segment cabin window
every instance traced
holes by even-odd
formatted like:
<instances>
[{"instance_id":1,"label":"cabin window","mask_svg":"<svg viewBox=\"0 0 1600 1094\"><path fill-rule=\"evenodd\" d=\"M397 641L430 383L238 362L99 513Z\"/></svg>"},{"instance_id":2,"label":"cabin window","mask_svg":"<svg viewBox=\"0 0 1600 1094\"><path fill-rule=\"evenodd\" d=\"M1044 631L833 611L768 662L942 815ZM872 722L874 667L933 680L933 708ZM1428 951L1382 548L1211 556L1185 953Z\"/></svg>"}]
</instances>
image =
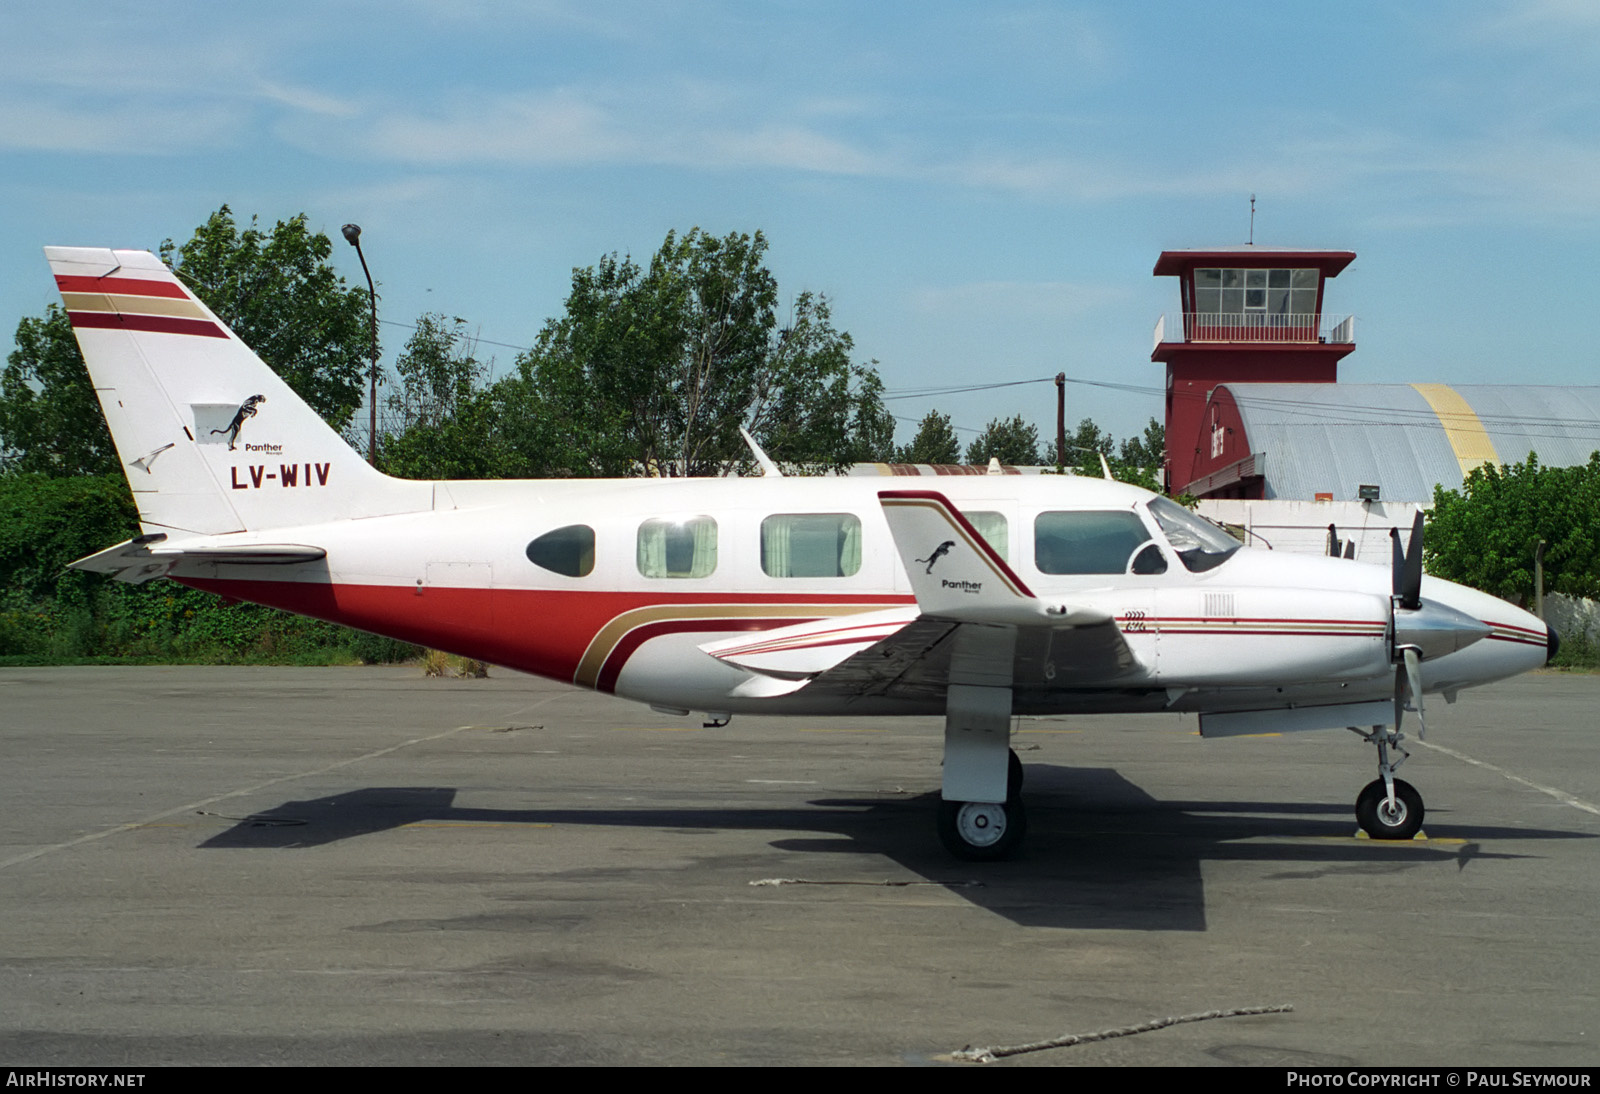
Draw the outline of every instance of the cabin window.
<instances>
[{"instance_id":1,"label":"cabin window","mask_svg":"<svg viewBox=\"0 0 1600 1094\"><path fill-rule=\"evenodd\" d=\"M1004 514L988 511L975 511L961 513L1001 559L1009 560L1008 524Z\"/></svg>"},{"instance_id":2,"label":"cabin window","mask_svg":"<svg viewBox=\"0 0 1600 1094\"><path fill-rule=\"evenodd\" d=\"M569 525L547 532L528 544L526 554L530 561L541 568L570 577L585 577L593 571L595 556L595 533L591 527L583 525Z\"/></svg>"},{"instance_id":3,"label":"cabin window","mask_svg":"<svg viewBox=\"0 0 1600 1094\"><path fill-rule=\"evenodd\" d=\"M780 514L767 517L761 524L761 559L763 571L769 576L788 578L822 577L827 578L852 576L859 571L861 563L861 523L855 515L842 513L819 514Z\"/></svg>"},{"instance_id":4,"label":"cabin window","mask_svg":"<svg viewBox=\"0 0 1600 1094\"><path fill-rule=\"evenodd\" d=\"M717 522L705 515L680 520L662 519L647 520L640 525L637 537L637 566L640 574L649 578L704 578L713 573L717 563Z\"/></svg>"},{"instance_id":5,"label":"cabin window","mask_svg":"<svg viewBox=\"0 0 1600 1094\"><path fill-rule=\"evenodd\" d=\"M1035 560L1037 568L1044 574L1122 574L1128 570L1132 556L1152 538L1137 514L1126 511L1066 511L1041 513L1035 523Z\"/></svg>"}]
</instances>

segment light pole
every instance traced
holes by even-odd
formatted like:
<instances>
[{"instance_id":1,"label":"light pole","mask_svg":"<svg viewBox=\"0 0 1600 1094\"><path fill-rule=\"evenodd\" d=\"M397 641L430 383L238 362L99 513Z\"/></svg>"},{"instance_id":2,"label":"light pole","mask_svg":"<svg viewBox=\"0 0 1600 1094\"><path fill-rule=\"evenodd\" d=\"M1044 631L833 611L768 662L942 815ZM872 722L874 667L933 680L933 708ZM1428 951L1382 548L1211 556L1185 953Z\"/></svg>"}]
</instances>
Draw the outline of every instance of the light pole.
<instances>
[{"instance_id":1,"label":"light pole","mask_svg":"<svg viewBox=\"0 0 1600 1094\"><path fill-rule=\"evenodd\" d=\"M378 375L378 342L375 289L360 243L361 229L359 225L348 223L341 228L343 236L356 250L369 286L369 300L371 311L371 358L369 396L369 463L376 465L376 390Z\"/></svg>"}]
</instances>

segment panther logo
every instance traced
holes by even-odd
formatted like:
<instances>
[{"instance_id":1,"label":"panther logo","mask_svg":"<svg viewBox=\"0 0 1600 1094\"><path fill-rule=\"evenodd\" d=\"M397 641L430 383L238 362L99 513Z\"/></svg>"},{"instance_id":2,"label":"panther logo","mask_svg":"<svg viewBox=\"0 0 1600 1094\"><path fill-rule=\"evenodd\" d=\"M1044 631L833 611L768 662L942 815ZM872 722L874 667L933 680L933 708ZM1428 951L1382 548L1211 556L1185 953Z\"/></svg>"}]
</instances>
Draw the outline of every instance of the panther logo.
<instances>
[{"instance_id":1,"label":"panther logo","mask_svg":"<svg viewBox=\"0 0 1600 1094\"><path fill-rule=\"evenodd\" d=\"M228 446L230 451L234 450L242 426L247 419L253 417L257 414L257 406L265 401L264 395L257 394L247 398L238 408L228 426L222 429L212 429L211 434L226 434L228 438Z\"/></svg>"},{"instance_id":2,"label":"panther logo","mask_svg":"<svg viewBox=\"0 0 1600 1094\"><path fill-rule=\"evenodd\" d=\"M925 559L921 558L915 559L916 563L927 563L925 573L930 574L935 564L948 553L951 548L955 545L955 541L944 541Z\"/></svg>"}]
</instances>

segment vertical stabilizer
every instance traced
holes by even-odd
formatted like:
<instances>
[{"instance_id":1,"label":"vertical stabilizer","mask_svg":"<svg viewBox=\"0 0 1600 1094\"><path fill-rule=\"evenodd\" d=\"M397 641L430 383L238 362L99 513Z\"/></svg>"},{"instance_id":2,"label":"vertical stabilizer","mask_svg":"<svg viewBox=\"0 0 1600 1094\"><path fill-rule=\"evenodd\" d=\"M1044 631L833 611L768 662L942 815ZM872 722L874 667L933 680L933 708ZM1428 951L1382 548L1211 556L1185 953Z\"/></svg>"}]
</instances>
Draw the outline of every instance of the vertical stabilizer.
<instances>
[{"instance_id":1,"label":"vertical stabilizer","mask_svg":"<svg viewBox=\"0 0 1600 1094\"><path fill-rule=\"evenodd\" d=\"M431 504L431 485L388 478L371 467L150 252L47 246L46 253L145 527L211 535L425 509Z\"/></svg>"}]
</instances>

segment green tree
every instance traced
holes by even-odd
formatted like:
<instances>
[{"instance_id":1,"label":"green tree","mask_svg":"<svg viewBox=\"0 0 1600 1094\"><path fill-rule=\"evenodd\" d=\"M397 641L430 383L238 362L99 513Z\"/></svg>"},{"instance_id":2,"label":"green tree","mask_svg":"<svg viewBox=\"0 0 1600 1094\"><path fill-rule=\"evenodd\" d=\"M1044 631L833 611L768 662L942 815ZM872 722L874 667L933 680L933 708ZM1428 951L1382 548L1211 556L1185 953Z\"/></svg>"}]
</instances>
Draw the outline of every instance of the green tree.
<instances>
[{"instance_id":1,"label":"green tree","mask_svg":"<svg viewBox=\"0 0 1600 1094\"><path fill-rule=\"evenodd\" d=\"M1110 458L1115 451L1116 441L1112 434L1103 430L1090 418L1081 420L1075 432L1066 436L1066 458L1069 464L1079 475L1103 477L1103 469L1100 460L1101 455Z\"/></svg>"},{"instance_id":2,"label":"green tree","mask_svg":"<svg viewBox=\"0 0 1600 1094\"><path fill-rule=\"evenodd\" d=\"M160 255L184 283L333 427L342 431L363 401L372 349L367 293L348 285L331 264L332 245L326 234L308 230L305 213L277 223L269 233L259 229L255 218L241 231L228 206L223 204L181 247L168 238L160 247Z\"/></svg>"},{"instance_id":3,"label":"green tree","mask_svg":"<svg viewBox=\"0 0 1600 1094\"><path fill-rule=\"evenodd\" d=\"M958 464L961 456L960 444L952 425L950 417L935 410L930 410L919 423L918 430L910 443L897 449L895 462L931 464Z\"/></svg>"},{"instance_id":4,"label":"green tree","mask_svg":"<svg viewBox=\"0 0 1600 1094\"><path fill-rule=\"evenodd\" d=\"M777 281L763 263L768 243L761 232L717 237L695 229L682 236L670 232L647 268L613 253L592 267L575 269L564 315L547 323L533 349L519 358L519 378L497 385L501 409L509 416L519 399L516 448L527 455L526 437L543 436L548 471L582 474L710 475L748 464L748 454L738 431L742 424L776 461L814 469L837 467L887 449L891 420L882 407L880 382L873 366L852 363L850 336L833 328L826 298L807 292L794 299L787 328L777 326Z\"/></svg>"},{"instance_id":5,"label":"green tree","mask_svg":"<svg viewBox=\"0 0 1600 1094\"><path fill-rule=\"evenodd\" d=\"M1022 466L1035 466L1042 462L1037 427L1024 423L1020 414L1008 419L997 418L990 421L985 430L967 449L966 460L969 464L987 464L991 458L998 459L1003 465Z\"/></svg>"},{"instance_id":6,"label":"green tree","mask_svg":"<svg viewBox=\"0 0 1600 1094\"><path fill-rule=\"evenodd\" d=\"M1503 467L1488 463L1468 473L1460 492L1436 487L1425 539L1425 563L1430 573L1463 583L1501 597L1525 603L1533 590L1533 553L1539 539L1547 542L1544 564L1546 590L1591 598L1600 597L1600 452L1596 452L1585 465L1563 468L1543 467L1532 452L1526 462Z\"/></svg>"},{"instance_id":7,"label":"green tree","mask_svg":"<svg viewBox=\"0 0 1600 1094\"><path fill-rule=\"evenodd\" d=\"M504 473L500 422L495 399L478 385L486 369L477 359L472 339L466 333L464 320L430 313L422 315L395 363L396 383L386 400L390 419L386 435L380 438L379 467L399 477L428 479L518 477Z\"/></svg>"},{"instance_id":8,"label":"green tree","mask_svg":"<svg viewBox=\"0 0 1600 1094\"><path fill-rule=\"evenodd\" d=\"M64 309L52 303L43 318L23 317L16 330L15 347L0 375L0 470L60 477L101 474L118 469L115 449Z\"/></svg>"},{"instance_id":9,"label":"green tree","mask_svg":"<svg viewBox=\"0 0 1600 1094\"><path fill-rule=\"evenodd\" d=\"M386 402L394 421L392 427L397 433L417 426L435 426L451 418L475 394L486 367L477 360L473 340L467 335L465 320L426 312L419 317L414 332L396 359L397 387L388 394Z\"/></svg>"},{"instance_id":10,"label":"green tree","mask_svg":"<svg viewBox=\"0 0 1600 1094\"><path fill-rule=\"evenodd\" d=\"M1158 478L1165 459L1165 446L1164 425L1152 416L1139 436L1124 439L1119 446L1119 458L1121 463L1132 469L1144 469L1154 478Z\"/></svg>"}]
</instances>

